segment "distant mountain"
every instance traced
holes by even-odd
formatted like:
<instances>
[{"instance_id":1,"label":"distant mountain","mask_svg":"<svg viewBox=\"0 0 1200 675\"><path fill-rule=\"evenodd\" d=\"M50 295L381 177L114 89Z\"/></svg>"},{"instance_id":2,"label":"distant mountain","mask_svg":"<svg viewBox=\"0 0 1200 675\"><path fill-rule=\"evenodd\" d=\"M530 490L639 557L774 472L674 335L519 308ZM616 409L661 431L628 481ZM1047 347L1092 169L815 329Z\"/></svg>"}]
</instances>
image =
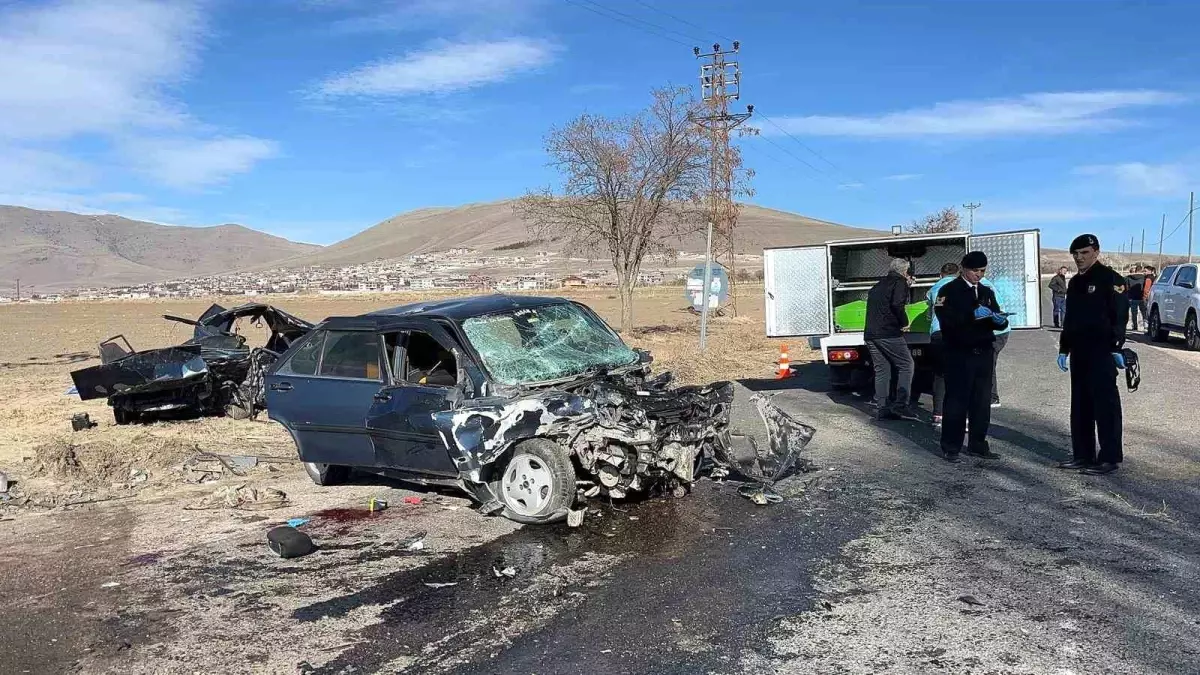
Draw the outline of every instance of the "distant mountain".
<instances>
[{"instance_id":1,"label":"distant mountain","mask_svg":"<svg viewBox=\"0 0 1200 675\"><path fill-rule=\"evenodd\" d=\"M560 250L561 243L553 241L534 241L525 223L514 214L512 200L444 208L424 208L395 216L342 241L303 256L277 263L287 267L319 264L329 266L357 264L377 259L394 259L410 255L463 247L483 251ZM850 227L753 205L744 205L739 218L739 253L760 253L763 247L820 243L828 240L879 235L879 231ZM705 244L703 234L686 238L678 245L681 251L702 252Z\"/></svg>"},{"instance_id":2,"label":"distant mountain","mask_svg":"<svg viewBox=\"0 0 1200 675\"><path fill-rule=\"evenodd\" d=\"M116 286L161 281L173 278L221 273L311 253L321 247L290 241L233 224L208 227L169 226L133 220L113 215L92 216L58 211L44 211L12 206L0 206L0 293L11 294L18 277L23 288L32 293L46 293L88 286Z\"/></svg>"}]
</instances>

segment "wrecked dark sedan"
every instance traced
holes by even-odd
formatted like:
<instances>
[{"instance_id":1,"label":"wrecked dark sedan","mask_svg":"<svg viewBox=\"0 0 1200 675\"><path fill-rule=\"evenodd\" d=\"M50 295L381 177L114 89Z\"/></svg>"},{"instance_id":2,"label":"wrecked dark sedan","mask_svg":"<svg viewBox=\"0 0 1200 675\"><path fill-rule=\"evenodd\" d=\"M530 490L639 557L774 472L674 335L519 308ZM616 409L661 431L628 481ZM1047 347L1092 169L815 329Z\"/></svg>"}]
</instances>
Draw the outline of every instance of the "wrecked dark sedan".
<instances>
[{"instance_id":1,"label":"wrecked dark sedan","mask_svg":"<svg viewBox=\"0 0 1200 675\"><path fill-rule=\"evenodd\" d=\"M193 337L178 346L135 351L122 334L109 339L99 345L101 365L73 371L71 376L81 400L107 398L117 424L129 424L171 414L211 415L223 414L240 419L256 416L265 406L264 376L267 368L296 341L312 329L312 324L270 305L251 303L228 309L214 304L196 320L167 315L163 318L193 326ZM271 334L263 347L249 347L245 336L236 331L240 319L266 327Z\"/></svg>"},{"instance_id":2,"label":"wrecked dark sedan","mask_svg":"<svg viewBox=\"0 0 1200 675\"><path fill-rule=\"evenodd\" d=\"M459 487L476 498L483 513L499 513L518 522L539 523L564 519L577 499L595 496L618 498L657 492L685 494L701 470L737 471L759 481L772 481L790 468L814 432L761 397L755 399L766 430L767 444L735 444L729 427L733 384L671 387L669 373L650 379L650 355L629 347L590 307L564 299L496 295L401 306L360 316L327 318L273 366L266 376L268 416L289 429L309 476L320 485L342 482L355 467L421 483Z\"/></svg>"}]
</instances>

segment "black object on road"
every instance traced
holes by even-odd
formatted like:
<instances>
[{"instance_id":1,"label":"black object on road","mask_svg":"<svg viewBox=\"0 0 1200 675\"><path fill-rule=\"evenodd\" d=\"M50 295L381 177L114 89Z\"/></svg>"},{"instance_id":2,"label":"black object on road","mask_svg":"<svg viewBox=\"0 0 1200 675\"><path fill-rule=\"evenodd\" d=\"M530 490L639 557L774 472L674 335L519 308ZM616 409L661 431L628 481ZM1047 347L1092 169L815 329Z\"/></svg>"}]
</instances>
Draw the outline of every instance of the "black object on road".
<instances>
[{"instance_id":1,"label":"black object on road","mask_svg":"<svg viewBox=\"0 0 1200 675\"><path fill-rule=\"evenodd\" d=\"M280 526L269 530L267 534L268 546L271 551L282 558L293 558L305 556L314 551L315 547L310 537L306 534L291 526Z\"/></svg>"}]
</instances>

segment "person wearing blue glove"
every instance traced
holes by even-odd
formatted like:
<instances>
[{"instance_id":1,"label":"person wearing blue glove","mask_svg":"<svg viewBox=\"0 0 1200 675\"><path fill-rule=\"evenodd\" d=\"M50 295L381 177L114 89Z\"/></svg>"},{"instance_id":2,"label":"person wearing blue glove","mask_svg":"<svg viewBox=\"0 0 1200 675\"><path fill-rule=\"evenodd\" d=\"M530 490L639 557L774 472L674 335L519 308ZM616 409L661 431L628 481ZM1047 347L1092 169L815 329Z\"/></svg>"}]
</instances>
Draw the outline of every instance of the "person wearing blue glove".
<instances>
[{"instance_id":1,"label":"person wearing blue glove","mask_svg":"<svg viewBox=\"0 0 1200 675\"><path fill-rule=\"evenodd\" d=\"M1125 277L1098 261L1101 245L1093 234L1083 234L1072 242L1070 251L1079 271L1068 283L1066 310L1060 341L1058 365L1065 372L1069 369L1071 380L1071 430L1073 458L1060 464L1061 469L1079 470L1094 475L1104 475L1116 471L1123 460L1122 441L1122 412L1117 380L1118 370L1126 367L1122 351L1125 343L1129 306Z\"/></svg>"},{"instance_id":2,"label":"person wearing blue glove","mask_svg":"<svg viewBox=\"0 0 1200 675\"><path fill-rule=\"evenodd\" d=\"M963 257L959 277L940 288L934 307L944 342L946 396L941 438L942 455L948 462L959 462L969 418L969 435L966 453L991 460L999 456L988 448L987 434L990 423L990 402L994 369L994 351L995 331L1007 327L1007 318L1003 316L992 289L981 283L986 271L987 257L982 251L972 251Z\"/></svg>"}]
</instances>

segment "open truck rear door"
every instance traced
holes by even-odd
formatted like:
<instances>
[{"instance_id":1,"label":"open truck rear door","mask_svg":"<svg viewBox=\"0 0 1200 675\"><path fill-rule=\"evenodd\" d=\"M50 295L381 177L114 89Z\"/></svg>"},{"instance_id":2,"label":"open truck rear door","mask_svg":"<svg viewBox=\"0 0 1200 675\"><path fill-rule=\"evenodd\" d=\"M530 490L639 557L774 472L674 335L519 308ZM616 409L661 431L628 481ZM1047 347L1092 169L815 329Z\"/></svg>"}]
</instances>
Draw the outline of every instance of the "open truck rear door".
<instances>
[{"instance_id":1,"label":"open truck rear door","mask_svg":"<svg viewBox=\"0 0 1200 675\"><path fill-rule=\"evenodd\" d=\"M774 248L764 249L764 268L766 327L767 336L772 338L828 335L831 331L830 288L828 269L828 251L825 245L800 247Z\"/></svg>"},{"instance_id":2,"label":"open truck rear door","mask_svg":"<svg viewBox=\"0 0 1200 675\"><path fill-rule=\"evenodd\" d=\"M996 293L998 303L1003 311L1014 313L1008 318L1013 329L1040 328L1042 324L1042 314L1040 264L1040 230L1027 230L998 233L976 234L970 235L970 249L984 252L988 259L987 277Z\"/></svg>"}]
</instances>

